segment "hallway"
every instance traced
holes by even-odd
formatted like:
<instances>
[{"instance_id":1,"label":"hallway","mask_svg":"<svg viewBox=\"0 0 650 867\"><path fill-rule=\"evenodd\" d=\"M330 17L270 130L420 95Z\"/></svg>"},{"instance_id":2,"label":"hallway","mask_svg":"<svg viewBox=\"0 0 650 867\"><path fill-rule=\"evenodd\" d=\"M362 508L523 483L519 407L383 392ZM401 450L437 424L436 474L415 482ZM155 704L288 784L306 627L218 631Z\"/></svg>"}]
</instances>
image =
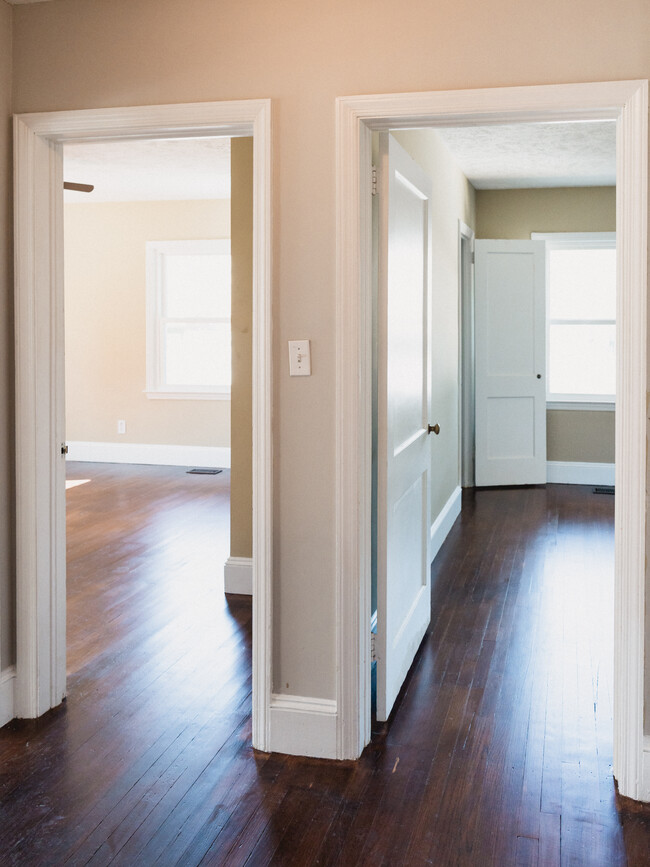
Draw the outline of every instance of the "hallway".
<instances>
[{"instance_id":1,"label":"hallway","mask_svg":"<svg viewBox=\"0 0 650 867\"><path fill-rule=\"evenodd\" d=\"M616 799L611 772L613 497L585 487L561 486L467 491L463 511L434 564L431 626L390 721L375 727L372 742L358 762L338 763L255 753L250 746L250 599L223 596L221 571L228 552L228 475L190 476L182 468L73 464L74 477L92 480L68 491L69 633L69 695L66 703L36 723L16 722L0 730L0 863L15 865L103 864L396 865L584 865L637 867L650 863L650 811L626 812Z\"/></svg>"}]
</instances>

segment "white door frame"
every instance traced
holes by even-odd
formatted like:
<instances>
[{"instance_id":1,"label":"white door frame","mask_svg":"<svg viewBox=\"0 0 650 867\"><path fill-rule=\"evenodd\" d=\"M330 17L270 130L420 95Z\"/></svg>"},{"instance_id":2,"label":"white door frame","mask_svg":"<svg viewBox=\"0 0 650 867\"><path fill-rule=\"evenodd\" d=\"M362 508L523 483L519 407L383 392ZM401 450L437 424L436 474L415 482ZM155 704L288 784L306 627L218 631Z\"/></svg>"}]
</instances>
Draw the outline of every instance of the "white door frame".
<instances>
[{"instance_id":1,"label":"white door frame","mask_svg":"<svg viewBox=\"0 0 650 867\"><path fill-rule=\"evenodd\" d=\"M63 336L63 144L67 142L218 135L254 137L253 295L253 745L265 751L269 744L269 709L271 690L272 485L271 218L271 100L240 101L83 110L17 115L14 120L15 189L16 442L17 560L17 658L14 694L14 715L34 719L61 702L66 692L65 637L65 460L60 451L64 438L64 373L57 359L56 344Z\"/></svg>"},{"instance_id":2,"label":"white door frame","mask_svg":"<svg viewBox=\"0 0 650 867\"><path fill-rule=\"evenodd\" d=\"M650 745L643 735L646 520L646 383L647 377L648 81L613 82L345 97L337 100L337 372L336 578L338 754L341 759L357 757L370 738L370 628L371 382L371 250L371 136L372 130L437 126L609 119L617 120L617 244L619 252L617 306L617 364L616 465L617 469L614 676L614 771L622 795L650 800Z\"/></svg>"},{"instance_id":3,"label":"white door frame","mask_svg":"<svg viewBox=\"0 0 650 867\"><path fill-rule=\"evenodd\" d=\"M474 266L473 262L475 238L475 231L459 219L458 233L459 290L458 295L459 349L458 371L459 390L459 477L461 487L473 487L475 479L475 383L474 360Z\"/></svg>"}]
</instances>

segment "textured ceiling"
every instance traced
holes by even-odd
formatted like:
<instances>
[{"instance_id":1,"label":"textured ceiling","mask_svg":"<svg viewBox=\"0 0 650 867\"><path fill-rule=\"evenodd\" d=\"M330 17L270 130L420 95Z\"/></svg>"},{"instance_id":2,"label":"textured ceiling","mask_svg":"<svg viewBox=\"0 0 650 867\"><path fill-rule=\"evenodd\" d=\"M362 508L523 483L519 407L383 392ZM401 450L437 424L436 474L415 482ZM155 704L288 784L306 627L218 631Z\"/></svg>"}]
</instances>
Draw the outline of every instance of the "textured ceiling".
<instances>
[{"instance_id":1,"label":"textured ceiling","mask_svg":"<svg viewBox=\"0 0 650 867\"><path fill-rule=\"evenodd\" d=\"M438 130L464 173L476 189L501 189L523 187L598 186L614 185L616 181L616 125L614 121L520 124L497 126L444 128Z\"/></svg>"},{"instance_id":2,"label":"textured ceiling","mask_svg":"<svg viewBox=\"0 0 650 867\"><path fill-rule=\"evenodd\" d=\"M71 182L92 184L96 188L91 194L65 191L65 202L216 199L230 198L230 138L212 138L195 139L141 140L65 144L64 149L64 180Z\"/></svg>"},{"instance_id":3,"label":"textured ceiling","mask_svg":"<svg viewBox=\"0 0 650 867\"><path fill-rule=\"evenodd\" d=\"M613 121L440 128L439 133L472 184L478 189L500 189L524 187L600 186L615 185L616 126ZM201 139L139 140L69 144L64 146L64 175L66 181L94 184L96 190L90 194L65 192L67 202L207 199L230 198L230 138L206 138Z\"/></svg>"}]
</instances>

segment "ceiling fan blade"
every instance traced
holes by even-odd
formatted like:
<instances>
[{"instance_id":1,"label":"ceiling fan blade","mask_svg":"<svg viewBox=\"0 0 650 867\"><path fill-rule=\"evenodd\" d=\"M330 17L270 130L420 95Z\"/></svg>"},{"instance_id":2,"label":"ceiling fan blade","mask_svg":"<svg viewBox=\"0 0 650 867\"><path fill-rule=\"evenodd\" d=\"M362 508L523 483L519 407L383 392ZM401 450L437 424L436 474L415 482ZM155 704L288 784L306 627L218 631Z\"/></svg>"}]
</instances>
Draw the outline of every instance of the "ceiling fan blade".
<instances>
[{"instance_id":1,"label":"ceiling fan blade","mask_svg":"<svg viewBox=\"0 0 650 867\"><path fill-rule=\"evenodd\" d=\"M86 192L91 193L94 189L94 185L80 183L68 182L64 182L63 186L65 190L70 190L82 192Z\"/></svg>"}]
</instances>

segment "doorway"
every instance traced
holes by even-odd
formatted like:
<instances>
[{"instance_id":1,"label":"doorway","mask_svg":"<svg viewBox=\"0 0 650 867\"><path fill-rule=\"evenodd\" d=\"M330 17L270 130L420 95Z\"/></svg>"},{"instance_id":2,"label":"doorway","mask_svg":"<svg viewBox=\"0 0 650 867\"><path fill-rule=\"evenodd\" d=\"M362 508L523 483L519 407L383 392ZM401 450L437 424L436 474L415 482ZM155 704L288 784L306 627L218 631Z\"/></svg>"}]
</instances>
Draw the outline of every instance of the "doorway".
<instances>
[{"instance_id":1,"label":"doorway","mask_svg":"<svg viewBox=\"0 0 650 867\"><path fill-rule=\"evenodd\" d=\"M370 432L368 402L371 380L367 362L371 289L370 151L372 130L442 125L566 120L615 119L618 126L618 197L617 234L622 252L619 265L619 393L616 444L617 481L615 674L616 706L614 726L615 772L621 793L638 798L643 792L642 772L643 758L643 608L637 604L644 594L645 497L646 285L646 236L647 190L644 182L647 166L647 82L616 82L600 84L350 98L339 99L338 149L340 167L338 211L340 366L339 393L339 540L338 579L342 605L338 643L344 665L339 684L340 714L340 741L349 754L357 754L369 739L369 633L366 613L370 610L369 548L370 506L367 490Z\"/></svg>"},{"instance_id":2,"label":"doorway","mask_svg":"<svg viewBox=\"0 0 650 867\"><path fill-rule=\"evenodd\" d=\"M217 636L229 630L222 572L230 553L230 527L235 538L250 533L250 508L230 521L230 494L242 497L241 475L250 478L250 425L233 439L237 455L235 479L231 478L231 408L250 402L250 320L252 139L204 137L64 144L64 177L88 186L81 192L64 188L66 479L87 480L84 488L66 494L67 564L67 666L70 697L75 694L70 677L91 649L121 637L126 597L132 630L152 628L167 598L177 602L166 609L182 623L195 615L197 648L209 656L211 633L199 632L200 615L211 610ZM238 362L235 387L231 389L231 332ZM106 612L88 638L87 624L98 609ZM116 655L128 667L129 651ZM206 500L210 490L214 495L214 511ZM126 689L121 663L118 682ZM212 536L204 531L213 520ZM206 600L197 610L194 599ZM248 445L248 462L241 460Z\"/></svg>"},{"instance_id":3,"label":"doorway","mask_svg":"<svg viewBox=\"0 0 650 867\"><path fill-rule=\"evenodd\" d=\"M260 749L267 748L270 693L271 517L271 456L270 213L270 103L266 100L229 103L211 103L24 115L16 118L17 324L17 497L19 504L17 518L17 636L16 715L33 719L61 702L65 694L65 523L63 432L64 428L62 334L63 324L62 221L62 147L65 141L96 141L110 139L223 136L253 136L254 163L253 320L253 501L255 516L253 535L253 744Z\"/></svg>"}]
</instances>

